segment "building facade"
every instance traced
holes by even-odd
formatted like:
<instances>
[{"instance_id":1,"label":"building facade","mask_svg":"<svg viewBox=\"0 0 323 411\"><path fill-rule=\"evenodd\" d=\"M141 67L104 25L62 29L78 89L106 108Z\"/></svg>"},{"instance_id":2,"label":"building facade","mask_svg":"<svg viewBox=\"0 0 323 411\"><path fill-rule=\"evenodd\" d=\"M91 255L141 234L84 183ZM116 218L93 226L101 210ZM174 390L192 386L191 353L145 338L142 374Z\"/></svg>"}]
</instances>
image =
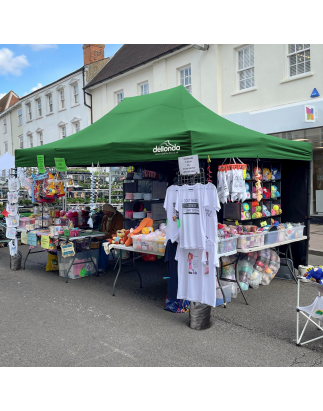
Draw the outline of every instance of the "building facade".
<instances>
[{"instance_id":1,"label":"building facade","mask_svg":"<svg viewBox=\"0 0 323 411\"><path fill-rule=\"evenodd\" d=\"M96 121L121 102L124 97L130 97L154 92L177 86L181 84L198 100L208 108L231 121L251 129L283 138L311 142L313 146L312 183L312 193L311 214L323 213L323 98L316 95L323 92L323 45L298 44L264 45L243 44L223 45L124 45L104 68L86 85L86 89L93 97L93 116Z\"/></svg>"},{"instance_id":2,"label":"building facade","mask_svg":"<svg viewBox=\"0 0 323 411\"><path fill-rule=\"evenodd\" d=\"M12 106L0 113L0 147L1 153L8 152L14 155L16 149L29 148L49 143L69 136L88 126L92 123L92 117L91 96L87 95L83 88L102 68L110 60L104 58L104 45L83 45L84 66L46 86L18 99ZM101 50L100 54L96 50Z\"/></svg>"}]
</instances>

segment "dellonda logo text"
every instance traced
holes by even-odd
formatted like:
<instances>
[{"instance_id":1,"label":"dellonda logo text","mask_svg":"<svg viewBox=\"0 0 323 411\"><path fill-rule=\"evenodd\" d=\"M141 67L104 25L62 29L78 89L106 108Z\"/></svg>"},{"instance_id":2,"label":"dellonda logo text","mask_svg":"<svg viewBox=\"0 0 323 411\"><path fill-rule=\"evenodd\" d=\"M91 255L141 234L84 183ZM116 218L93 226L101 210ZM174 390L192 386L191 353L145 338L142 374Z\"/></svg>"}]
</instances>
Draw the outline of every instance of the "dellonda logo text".
<instances>
[{"instance_id":1,"label":"dellonda logo text","mask_svg":"<svg viewBox=\"0 0 323 411\"><path fill-rule=\"evenodd\" d=\"M157 155L161 155L170 153L176 153L180 151L180 146L179 146L175 144L171 144L169 140L166 140L161 144L153 149L153 153Z\"/></svg>"}]
</instances>

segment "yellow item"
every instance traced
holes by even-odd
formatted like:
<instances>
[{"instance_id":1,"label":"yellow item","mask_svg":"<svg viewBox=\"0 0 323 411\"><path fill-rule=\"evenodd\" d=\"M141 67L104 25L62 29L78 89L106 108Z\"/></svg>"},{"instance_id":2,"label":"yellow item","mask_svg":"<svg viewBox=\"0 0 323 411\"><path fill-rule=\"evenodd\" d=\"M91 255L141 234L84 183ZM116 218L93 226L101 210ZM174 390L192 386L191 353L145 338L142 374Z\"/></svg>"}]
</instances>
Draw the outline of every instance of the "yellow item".
<instances>
[{"instance_id":1,"label":"yellow item","mask_svg":"<svg viewBox=\"0 0 323 411\"><path fill-rule=\"evenodd\" d=\"M144 227L142 230L142 234L148 234L154 231L153 228L154 227Z\"/></svg>"},{"instance_id":2,"label":"yellow item","mask_svg":"<svg viewBox=\"0 0 323 411\"><path fill-rule=\"evenodd\" d=\"M59 269L58 260L57 255L55 255L48 253L48 259L46 267L46 272L53 271L58 271Z\"/></svg>"}]
</instances>

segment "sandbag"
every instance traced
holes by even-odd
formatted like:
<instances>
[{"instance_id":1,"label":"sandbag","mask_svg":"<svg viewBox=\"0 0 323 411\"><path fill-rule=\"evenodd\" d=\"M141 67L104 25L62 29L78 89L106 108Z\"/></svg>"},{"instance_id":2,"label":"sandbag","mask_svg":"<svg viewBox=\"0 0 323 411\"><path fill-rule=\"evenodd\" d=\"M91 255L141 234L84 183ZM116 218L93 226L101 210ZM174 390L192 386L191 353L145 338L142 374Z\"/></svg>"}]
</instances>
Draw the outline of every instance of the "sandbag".
<instances>
[{"instance_id":1,"label":"sandbag","mask_svg":"<svg viewBox=\"0 0 323 411\"><path fill-rule=\"evenodd\" d=\"M200 330L209 328L211 324L210 325L211 313L211 306L204 304L191 302L190 306L189 315L189 324L190 328L197 330Z\"/></svg>"}]
</instances>

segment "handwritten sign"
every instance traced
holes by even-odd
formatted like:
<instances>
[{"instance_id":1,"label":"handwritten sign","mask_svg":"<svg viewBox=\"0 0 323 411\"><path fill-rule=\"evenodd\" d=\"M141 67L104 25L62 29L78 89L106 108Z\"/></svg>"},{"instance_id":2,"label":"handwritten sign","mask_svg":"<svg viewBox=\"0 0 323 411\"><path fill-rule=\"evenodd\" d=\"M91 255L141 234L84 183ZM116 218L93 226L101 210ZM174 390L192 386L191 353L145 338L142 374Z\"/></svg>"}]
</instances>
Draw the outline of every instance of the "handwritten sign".
<instances>
[{"instance_id":1,"label":"handwritten sign","mask_svg":"<svg viewBox=\"0 0 323 411\"><path fill-rule=\"evenodd\" d=\"M21 243L23 244L27 244L27 232L23 231L21 233Z\"/></svg>"},{"instance_id":2,"label":"handwritten sign","mask_svg":"<svg viewBox=\"0 0 323 411\"><path fill-rule=\"evenodd\" d=\"M65 163L65 159L63 158L55 158L55 162L56 170L60 172L63 171L67 171L66 165Z\"/></svg>"},{"instance_id":3,"label":"handwritten sign","mask_svg":"<svg viewBox=\"0 0 323 411\"><path fill-rule=\"evenodd\" d=\"M192 155L190 156L180 157L178 158L179 170L181 175L190 175L199 174L200 172L198 155Z\"/></svg>"},{"instance_id":4,"label":"handwritten sign","mask_svg":"<svg viewBox=\"0 0 323 411\"><path fill-rule=\"evenodd\" d=\"M27 233L27 244L33 246L37 246L37 235L34 233L29 233L31 232Z\"/></svg>"},{"instance_id":5,"label":"handwritten sign","mask_svg":"<svg viewBox=\"0 0 323 411\"><path fill-rule=\"evenodd\" d=\"M47 249L51 248L50 247L50 237L46 235L42 235L41 238L41 247Z\"/></svg>"},{"instance_id":6,"label":"handwritten sign","mask_svg":"<svg viewBox=\"0 0 323 411\"><path fill-rule=\"evenodd\" d=\"M38 169L39 173L45 173L45 172L44 155L37 155L37 159Z\"/></svg>"}]
</instances>

